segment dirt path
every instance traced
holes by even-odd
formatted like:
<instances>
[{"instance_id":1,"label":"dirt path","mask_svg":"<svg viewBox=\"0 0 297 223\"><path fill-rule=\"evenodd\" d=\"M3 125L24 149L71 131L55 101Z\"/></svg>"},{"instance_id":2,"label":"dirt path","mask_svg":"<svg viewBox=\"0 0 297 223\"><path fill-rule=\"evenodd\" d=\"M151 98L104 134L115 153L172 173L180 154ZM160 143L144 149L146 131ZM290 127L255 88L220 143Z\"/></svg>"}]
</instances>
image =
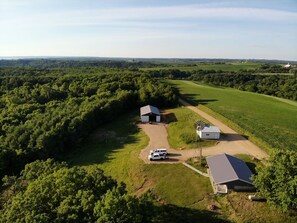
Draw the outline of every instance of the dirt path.
<instances>
[{"instance_id":1,"label":"dirt path","mask_svg":"<svg viewBox=\"0 0 297 223\"><path fill-rule=\"evenodd\" d=\"M205 148L201 148L203 156L215 155L225 153L232 155L241 154L247 154L255 157L259 159L267 158L269 156L258 147L218 120L197 108L191 105L185 101L180 99L180 102L185 106L198 114L213 124L218 126L224 134L219 141L217 145L210 147ZM148 159L149 151L153 149L160 148L167 148L170 154L166 160L167 161L153 161L153 163L171 163L184 162L188 159L200 155L200 149L177 150L170 148L167 137L168 137L166 125L161 123L162 124L139 124L138 127L142 129L148 136L150 138L149 145L141 151L139 157L146 163L152 163Z\"/></svg>"}]
</instances>

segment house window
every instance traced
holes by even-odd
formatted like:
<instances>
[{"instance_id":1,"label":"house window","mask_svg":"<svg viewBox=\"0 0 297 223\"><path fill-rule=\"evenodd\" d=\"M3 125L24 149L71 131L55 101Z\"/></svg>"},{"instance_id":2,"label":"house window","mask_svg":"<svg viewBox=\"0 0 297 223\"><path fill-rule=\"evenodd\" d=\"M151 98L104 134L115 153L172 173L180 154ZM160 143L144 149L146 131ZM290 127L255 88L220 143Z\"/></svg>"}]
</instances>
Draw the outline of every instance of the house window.
<instances>
[{"instance_id":1,"label":"house window","mask_svg":"<svg viewBox=\"0 0 297 223\"><path fill-rule=\"evenodd\" d=\"M206 136L209 136L209 133L207 133Z\"/></svg>"}]
</instances>

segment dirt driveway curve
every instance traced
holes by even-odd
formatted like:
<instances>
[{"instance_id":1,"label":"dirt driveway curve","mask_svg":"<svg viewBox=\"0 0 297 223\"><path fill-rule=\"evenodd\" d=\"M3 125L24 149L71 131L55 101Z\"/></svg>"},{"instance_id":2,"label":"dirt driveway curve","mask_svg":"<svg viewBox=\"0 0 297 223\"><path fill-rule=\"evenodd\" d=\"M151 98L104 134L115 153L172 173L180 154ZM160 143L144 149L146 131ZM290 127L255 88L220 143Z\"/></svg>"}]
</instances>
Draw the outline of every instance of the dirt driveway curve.
<instances>
[{"instance_id":1,"label":"dirt driveway curve","mask_svg":"<svg viewBox=\"0 0 297 223\"><path fill-rule=\"evenodd\" d=\"M210 147L202 148L202 155L205 156L214 155L223 153L227 153L232 155L239 154L247 154L255 157L259 159L267 158L268 154L251 142L220 121L214 118L196 107L192 106L187 102L179 98L180 103L198 114L202 117L206 119L213 124L219 127L224 134L219 141L217 145ZM156 148L167 148L170 154L169 158L165 161L158 162L154 161L154 163L170 163L183 162L192 157L199 156L200 152L200 149L177 150L170 148L167 137L168 136L166 126L166 124L139 124L138 126L147 134L150 139L149 145L144 149L140 153L139 157L147 163L152 163L148 160L149 150Z\"/></svg>"}]
</instances>

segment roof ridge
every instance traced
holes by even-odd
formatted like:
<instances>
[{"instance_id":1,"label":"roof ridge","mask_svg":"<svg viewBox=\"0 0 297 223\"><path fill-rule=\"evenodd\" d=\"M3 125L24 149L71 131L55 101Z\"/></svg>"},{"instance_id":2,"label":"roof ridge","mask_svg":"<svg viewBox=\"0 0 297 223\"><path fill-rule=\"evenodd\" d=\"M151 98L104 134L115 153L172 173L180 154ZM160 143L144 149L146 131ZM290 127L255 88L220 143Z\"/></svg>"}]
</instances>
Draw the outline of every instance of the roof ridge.
<instances>
[{"instance_id":1,"label":"roof ridge","mask_svg":"<svg viewBox=\"0 0 297 223\"><path fill-rule=\"evenodd\" d=\"M238 174L239 173L234 170L237 169L233 167L232 162L228 159L230 164L232 167L232 168L236 175L238 180L245 181L243 182L252 183L250 182L249 182L245 179L239 176ZM248 167L244 161L236 157L226 154L227 155L231 158L236 160L237 161L238 161L242 164L246 165Z\"/></svg>"},{"instance_id":2,"label":"roof ridge","mask_svg":"<svg viewBox=\"0 0 297 223\"><path fill-rule=\"evenodd\" d=\"M228 154L224 153L224 154L228 161L229 167L230 165L233 172L234 172L237 180L240 179L236 171L235 170L234 166L233 166L231 161L230 161L229 157L232 157Z\"/></svg>"}]
</instances>

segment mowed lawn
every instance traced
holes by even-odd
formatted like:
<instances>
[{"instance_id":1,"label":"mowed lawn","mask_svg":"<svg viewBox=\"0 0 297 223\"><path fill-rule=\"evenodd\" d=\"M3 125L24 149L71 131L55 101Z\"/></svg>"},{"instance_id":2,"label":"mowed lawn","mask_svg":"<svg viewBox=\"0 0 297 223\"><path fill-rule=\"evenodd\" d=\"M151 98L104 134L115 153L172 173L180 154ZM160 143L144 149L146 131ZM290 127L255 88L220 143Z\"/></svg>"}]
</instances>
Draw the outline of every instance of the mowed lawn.
<instances>
[{"instance_id":1,"label":"mowed lawn","mask_svg":"<svg viewBox=\"0 0 297 223\"><path fill-rule=\"evenodd\" d=\"M189 81L171 80L167 82L178 88L183 96L201 109L204 110L220 119L221 119L233 128L241 133L249 136L251 140L256 141L261 147L270 148L276 148L281 149L286 148L297 149L297 104L291 101L275 99L275 98L253 93L240 91L235 89L225 88L220 88L201 85ZM229 119L231 122L227 123Z\"/></svg>"},{"instance_id":2,"label":"mowed lawn","mask_svg":"<svg viewBox=\"0 0 297 223\"><path fill-rule=\"evenodd\" d=\"M183 148L184 149L196 148L212 146L216 144L216 140L200 140L196 132L195 127L195 122L198 120L202 120L207 123L210 123L197 114L183 106L171 109L165 111L168 113L174 115L175 121L170 122L167 127L168 133L168 140L171 147L177 149Z\"/></svg>"}]
</instances>

